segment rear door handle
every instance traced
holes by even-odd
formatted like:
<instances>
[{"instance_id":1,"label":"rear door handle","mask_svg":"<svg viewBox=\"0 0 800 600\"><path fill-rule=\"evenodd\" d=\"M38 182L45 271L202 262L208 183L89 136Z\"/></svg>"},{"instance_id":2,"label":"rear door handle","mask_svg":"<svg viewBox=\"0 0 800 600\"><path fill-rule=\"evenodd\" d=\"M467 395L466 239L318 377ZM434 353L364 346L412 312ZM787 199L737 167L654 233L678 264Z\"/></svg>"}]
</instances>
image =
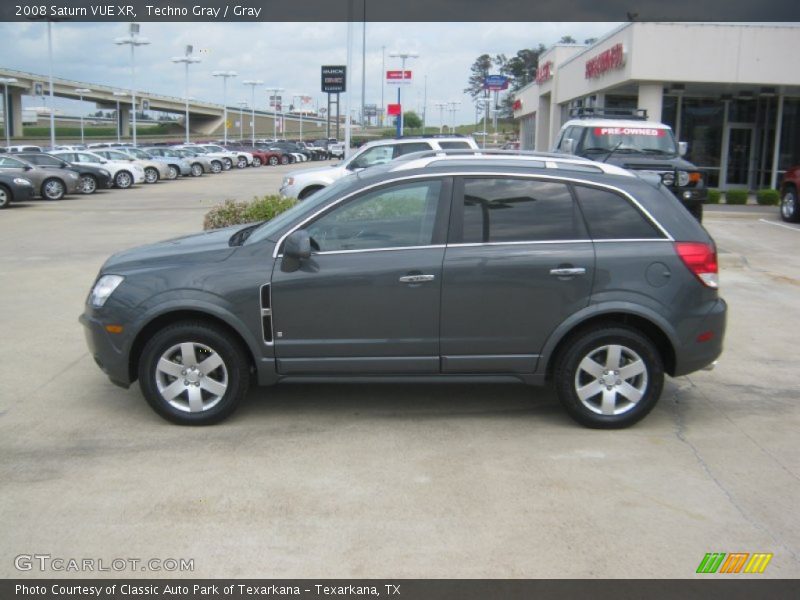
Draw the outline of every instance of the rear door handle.
<instances>
[{"instance_id":1,"label":"rear door handle","mask_svg":"<svg viewBox=\"0 0 800 600\"><path fill-rule=\"evenodd\" d=\"M431 281L435 280L435 275L429 274L420 274L416 275L409 275L400 277L399 281L403 283L419 283Z\"/></svg>"},{"instance_id":2,"label":"rear door handle","mask_svg":"<svg viewBox=\"0 0 800 600\"><path fill-rule=\"evenodd\" d=\"M571 267L567 268L555 268L550 270L550 274L554 276L563 277L568 277L572 276L583 275L586 273L586 269L582 267Z\"/></svg>"}]
</instances>

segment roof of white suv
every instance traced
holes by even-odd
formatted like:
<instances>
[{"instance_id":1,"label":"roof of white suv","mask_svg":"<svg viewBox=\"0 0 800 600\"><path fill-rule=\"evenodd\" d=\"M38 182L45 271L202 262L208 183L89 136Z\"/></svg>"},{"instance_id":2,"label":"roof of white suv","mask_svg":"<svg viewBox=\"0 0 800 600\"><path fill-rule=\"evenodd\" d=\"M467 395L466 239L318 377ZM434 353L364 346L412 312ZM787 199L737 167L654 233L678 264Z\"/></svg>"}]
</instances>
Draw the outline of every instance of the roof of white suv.
<instances>
[{"instance_id":1,"label":"roof of white suv","mask_svg":"<svg viewBox=\"0 0 800 600\"><path fill-rule=\"evenodd\" d=\"M663 123L649 121L602 118L580 118L578 119L571 119L562 126L562 129L573 126L596 127L604 127L644 129L672 129Z\"/></svg>"}]
</instances>

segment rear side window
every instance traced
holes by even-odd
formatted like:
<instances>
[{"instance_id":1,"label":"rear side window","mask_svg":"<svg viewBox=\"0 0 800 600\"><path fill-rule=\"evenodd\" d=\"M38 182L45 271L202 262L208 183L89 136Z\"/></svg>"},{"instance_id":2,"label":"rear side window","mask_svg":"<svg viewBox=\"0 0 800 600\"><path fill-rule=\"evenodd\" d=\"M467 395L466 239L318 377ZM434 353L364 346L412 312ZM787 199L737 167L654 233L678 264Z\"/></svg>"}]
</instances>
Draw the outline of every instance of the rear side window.
<instances>
[{"instance_id":1,"label":"rear side window","mask_svg":"<svg viewBox=\"0 0 800 600\"><path fill-rule=\"evenodd\" d=\"M410 143L398 144L395 149L394 157L396 157L411 153L430 150L431 146L426 142L419 143Z\"/></svg>"},{"instance_id":2,"label":"rear side window","mask_svg":"<svg viewBox=\"0 0 800 600\"><path fill-rule=\"evenodd\" d=\"M472 243L548 241L586 239L584 224L567 186L563 183L539 181L519 178L478 178L464 180L463 211L463 243Z\"/></svg>"},{"instance_id":3,"label":"rear side window","mask_svg":"<svg viewBox=\"0 0 800 600\"><path fill-rule=\"evenodd\" d=\"M664 239L663 234L626 198L616 193L606 190L586 186L576 185L575 189L592 238L596 240L613 239Z\"/></svg>"},{"instance_id":4,"label":"rear side window","mask_svg":"<svg viewBox=\"0 0 800 600\"><path fill-rule=\"evenodd\" d=\"M464 141L443 141L439 143L440 148L444 150L451 149L472 149L468 142Z\"/></svg>"}]
</instances>

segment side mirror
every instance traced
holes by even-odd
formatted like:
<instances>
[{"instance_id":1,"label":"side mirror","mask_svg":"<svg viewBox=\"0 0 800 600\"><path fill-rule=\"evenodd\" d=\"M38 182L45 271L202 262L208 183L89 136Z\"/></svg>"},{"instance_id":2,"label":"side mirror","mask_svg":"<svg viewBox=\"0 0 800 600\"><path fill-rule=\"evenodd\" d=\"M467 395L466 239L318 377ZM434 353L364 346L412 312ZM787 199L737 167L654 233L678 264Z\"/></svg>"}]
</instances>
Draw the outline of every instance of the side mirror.
<instances>
[{"instance_id":1,"label":"side mirror","mask_svg":"<svg viewBox=\"0 0 800 600\"><path fill-rule=\"evenodd\" d=\"M688 143L683 141L678 143L678 151L680 156L684 156L687 154L688 150Z\"/></svg>"},{"instance_id":2,"label":"side mirror","mask_svg":"<svg viewBox=\"0 0 800 600\"><path fill-rule=\"evenodd\" d=\"M60 165L62 169L63 168L66 168L70 166L66 161L62 161Z\"/></svg>"},{"instance_id":3,"label":"side mirror","mask_svg":"<svg viewBox=\"0 0 800 600\"><path fill-rule=\"evenodd\" d=\"M575 144L575 140L571 138L567 138L563 140L561 150L565 153L574 154Z\"/></svg>"},{"instance_id":4,"label":"side mirror","mask_svg":"<svg viewBox=\"0 0 800 600\"><path fill-rule=\"evenodd\" d=\"M306 230L300 229L291 233L286 239L284 243L284 256L300 260L307 259L311 256L311 248L310 235Z\"/></svg>"},{"instance_id":5,"label":"side mirror","mask_svg":"<svg viewBox=\"0 0 800 600\"><path fill-rule=\"evenodd\" d=\"M27 171L29 171L33 169L33 167L31 165L27 164L24 166L24 170Z\"/></svg>"}]
</instances>

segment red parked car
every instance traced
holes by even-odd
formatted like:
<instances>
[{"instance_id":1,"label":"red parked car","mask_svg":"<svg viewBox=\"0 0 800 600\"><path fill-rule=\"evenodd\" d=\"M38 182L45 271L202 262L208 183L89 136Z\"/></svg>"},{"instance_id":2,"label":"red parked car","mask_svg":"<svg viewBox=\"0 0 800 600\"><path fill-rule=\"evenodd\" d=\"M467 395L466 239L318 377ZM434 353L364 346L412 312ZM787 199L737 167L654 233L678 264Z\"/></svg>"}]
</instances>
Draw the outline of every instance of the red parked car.
<instances>
[{"instance_id":1,"label":"red parked car","mask_svg":"<svg viewBox=\"0 0 800 600\"><path fill-rule=\"evenodd\" d=\"M780 212L783 220L789 222L800 222L800 206L798 206L798 190L800 190L800 166L789 167L785 173L781 185L781 195Z\"/></svg>"},{"instance_id":2,"label":"red parked car","mask_svg":"<svg viewBox=\"0 0 800 600\"><path fill-rule=\"evenodd\" d=\"M226 149L236 151L238 150L252 154L254 159L253 166L270 165L274 166L280 164L281 162L279 153L259 148L255 148L247 144L233 144L229 143L226 147Z\"/></svg>"}]
</instances>

